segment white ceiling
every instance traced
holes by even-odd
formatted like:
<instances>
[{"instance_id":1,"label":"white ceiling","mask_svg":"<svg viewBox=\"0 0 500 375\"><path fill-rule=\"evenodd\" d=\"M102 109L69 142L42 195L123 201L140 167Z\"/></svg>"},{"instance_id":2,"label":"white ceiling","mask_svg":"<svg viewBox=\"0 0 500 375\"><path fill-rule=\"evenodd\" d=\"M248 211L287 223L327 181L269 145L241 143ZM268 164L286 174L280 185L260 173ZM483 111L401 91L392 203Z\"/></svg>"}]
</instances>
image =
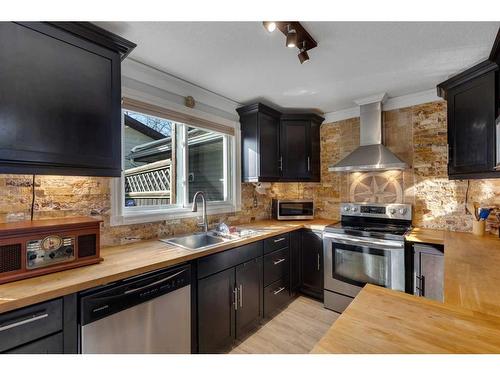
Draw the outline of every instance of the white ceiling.
<instances>
[{"instance_id":1,"label":"white ceiling","mask_svg":"<svg viewBox=\"0 0 500 375\"><path fill-rule=\"evenodd\" d=\"M272 34L267 33L260 22L102 22L96 24L138 44L130 58L166 72L233 100L245 104L259 100L272 103L285 108L315 108L327 112L353 107L353 100L386 91L392 97L431 89L451 75L487 58L499 27L500 22L419 22L415 23L393 22L302 22L305 27L318 43L318 47L309 51L310 61L302 66L299 62L296 49L285 48L285 36L277 30Z\"/></svg>"}]
</instances>

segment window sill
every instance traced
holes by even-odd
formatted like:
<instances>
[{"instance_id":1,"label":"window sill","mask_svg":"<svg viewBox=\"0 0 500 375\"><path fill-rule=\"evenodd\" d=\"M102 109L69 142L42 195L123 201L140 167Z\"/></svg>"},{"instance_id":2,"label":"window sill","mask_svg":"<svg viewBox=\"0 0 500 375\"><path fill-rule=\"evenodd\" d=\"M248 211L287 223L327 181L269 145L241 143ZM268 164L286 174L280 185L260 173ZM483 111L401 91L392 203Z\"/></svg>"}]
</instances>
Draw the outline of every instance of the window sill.
<instances>
[{"instance_id":1,"label":"window sill","mask_svg":"<svg viewBox=\"0 0 500 375\"><path fill-rule=\"evenodd\" d=\"M201 213L202 204L198 204L198 212L192 212L190 208L173 208L161 209L147 210L132 212L124 212L124 215L111 217L110 224L112 226L129 225L135 224L150 223L162 221L180 219L184 218L199 217ZM232 204L224 203L207 204L207 215L230 213L238 212L241 208Z\"/></svg>"}]
</instances>

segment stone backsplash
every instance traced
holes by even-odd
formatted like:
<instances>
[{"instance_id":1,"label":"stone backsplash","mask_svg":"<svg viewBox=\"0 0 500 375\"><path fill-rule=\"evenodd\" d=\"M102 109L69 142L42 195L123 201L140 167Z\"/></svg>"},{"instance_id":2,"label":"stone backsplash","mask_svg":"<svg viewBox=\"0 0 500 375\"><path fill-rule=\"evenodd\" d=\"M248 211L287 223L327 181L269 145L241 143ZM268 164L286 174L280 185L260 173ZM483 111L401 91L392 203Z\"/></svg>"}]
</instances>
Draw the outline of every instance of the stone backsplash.
<instances>
[{"instance_id":1,"label":"stone backsplash","mask_svg":"<svg viewBox=\"0 0 500 375\"><path fill-rule=\"evenodd\" d=\"M449 181L447 174L446 102L441 101L384 112L385 145L412 167L403 172L393 171L378 173L328 173L327 166L340 160L359 145L359 117L333 123L323 124L321 128L321 183L273 183L265 195L256 194L252 184L242 184L242 208L240 212L226 215L210 215L208 220L212 223L224 220L231 224L241 224L270 217L271 198L306 198L315 200L317 218L339 219L339 203L347 201L375 201L386 202L399 201L412 204L414 208L414 226L461 231L471 231L472 217L465 212L465 199L468 181ZM115 245L143 239L149 239L186 233L196 229L197 218L168 220L160 222L110 227L110 179L93 177L36 176L35 219L77 216L93 216L102 219L102 245ZM28 220L30 216L32 185L32 175L0 175L0 222ZM470 180L468 199L484 205L500 206L500 180ZM489 229L494 232L498 227L496 220L492 218L488 223Z\"/></svg>"},{"instance_id":2,"label":"stone backsplash","mask_svg":"<svg viewBox=\"0 0 500 375\"><path fill-rule=\"evenodd\" d=\"M472 227L472 216L465 211L465 201L468 181L447 180L447 143L446 102L440 101L420 105L384 112L384 129L385 145L411 167L403 172L397 171L357 173L336 173L328 172L328 166L340 160L359 145L359 117L333 123L323 124L321 128L321 183L275 183L270 190L271 197L288 198L305 198L314 199L317 217L339 219L339 204L346 201L363 202L405 202L413 205L414 225L429 228L459 231L470 231ZM487 180L470 180L468 195L468 202L476 201L482 205L500 207L500 178ZM492 215L486 224L490 232L498 232L498 222Z\"/></svg>"}]
</instances>

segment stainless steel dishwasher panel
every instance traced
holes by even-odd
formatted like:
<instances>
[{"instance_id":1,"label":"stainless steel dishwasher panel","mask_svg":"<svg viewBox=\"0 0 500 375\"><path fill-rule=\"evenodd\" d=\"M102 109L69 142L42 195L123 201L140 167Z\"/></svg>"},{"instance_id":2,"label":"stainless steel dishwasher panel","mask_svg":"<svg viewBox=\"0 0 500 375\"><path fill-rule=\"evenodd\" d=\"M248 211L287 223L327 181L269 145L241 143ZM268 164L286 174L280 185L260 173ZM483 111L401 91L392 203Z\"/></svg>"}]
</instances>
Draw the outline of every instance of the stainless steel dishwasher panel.
<instances>
[{"instance_id":1,"label":"stainless steel dishwasher panel","mask_svg":"<svg viewBox=\"0 0 500 375\"><path fill-rule=\"evenodd\" d=\"M81 350L83 354L101 353L118 354L153 353L182 354L191 352L191 329L190 286L186 286L172 292L165 294L141 304L129 308L82 326L81 331Z\"/></svg>"},{"instance_id":2,"label":"stainless steel dishwasher panel","mask_svg":"<svg viewBox=\"0 0 500 375\"><path fill-rule=\"evenodd\" d=\"M185 287L132 307L86 325L82 326L82 354L109 353L121 353L125 354L144 353L162 353L183 354L191 352L191 286Z\"/></svg>"}]
</instances>

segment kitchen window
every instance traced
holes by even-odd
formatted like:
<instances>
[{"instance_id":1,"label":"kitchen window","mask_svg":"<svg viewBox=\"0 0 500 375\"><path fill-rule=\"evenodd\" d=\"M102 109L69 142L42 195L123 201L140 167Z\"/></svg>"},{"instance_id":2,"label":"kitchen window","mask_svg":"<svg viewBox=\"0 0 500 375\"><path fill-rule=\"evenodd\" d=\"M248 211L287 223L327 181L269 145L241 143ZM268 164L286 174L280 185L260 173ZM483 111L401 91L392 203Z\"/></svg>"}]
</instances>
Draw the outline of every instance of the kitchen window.
<instances>
[{"instance_id":1,"label":"kitchen window","mask_svg":"<svg viewBox=\"0 0 500 375\"><path fill-rule=\"evenodd\" d=\"M123 168L121 181L114 183L112 191L113 199L112 218L111 223L115 225L156 221L172 218L195 216L190 210L195 191L204 191L208 202L207 207L209 213L235 212L239 207L240 186L236 182L239 163L235 133L236 129L155 106L129 99L124 101L123 112L122 148Z\"/></svg>"}]
</instances>

